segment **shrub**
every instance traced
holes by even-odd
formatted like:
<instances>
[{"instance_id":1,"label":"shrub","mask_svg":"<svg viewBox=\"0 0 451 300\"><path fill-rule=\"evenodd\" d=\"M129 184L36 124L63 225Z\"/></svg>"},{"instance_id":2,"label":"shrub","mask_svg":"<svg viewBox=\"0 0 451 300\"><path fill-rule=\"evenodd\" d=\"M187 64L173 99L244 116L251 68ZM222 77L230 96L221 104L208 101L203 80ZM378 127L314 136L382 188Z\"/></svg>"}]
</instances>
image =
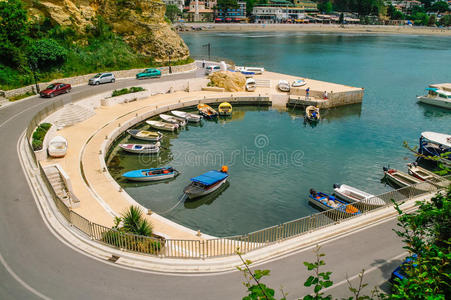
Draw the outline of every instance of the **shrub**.
<instances>
[{"instance_id":1,"label":"shrub","mask_svg":"<svg viewBox=\"0 0 451 300\"><path fill-rule=\"evenodd\" d=\"M158 254L164 246L164 241L148 237L132 235L133 234L127 234L119 230L112 229L102 234L101 241L111 245L118 248L122 248L127 250L150 254Z\"/></svg>"},{"instance_id":2,"label":"shrub","mask_svg":"<svg viewBox=\"0 0 451 300\"><path fill-rule=\"evenodd\" d=\"M36 151L41 150L43 145L43 141L34 139L32 141L32 146L34 151Z\"/></svg>"},{"instance_id":3,"label":"shrub","mask_svg":"<svg viewBox=\"0 0 451 300\"><path fill-rule=\"evenodd\" d=\"M32 136L32 146L34 151L41 150L43 147L43 142L46 134L52 125L49 123L42 123L37 127Z\"/></svg>"},{"instance_id":4,"label":"shrub","mask_svg":"<svg viewBox=\"0 0 451 300\"><path fill-rule=\"evenodd\" d=\"M47 131L49 130L52 125L49 123L43 123L39 125L39 127Z\"/></svg>"},{"instance_id":5,"label":"shrub","mask_svg":"<svg viewBox=\"0 0 451 300\"><path fill-rule=\"evenodd\" d=\"M144 91L145 89L141 87L131 87L130 89L124 88L120 90L114 90L112 93L112 97L114 97L131 93L135 93L137 92Z\"/></svg>"}]
</instances>

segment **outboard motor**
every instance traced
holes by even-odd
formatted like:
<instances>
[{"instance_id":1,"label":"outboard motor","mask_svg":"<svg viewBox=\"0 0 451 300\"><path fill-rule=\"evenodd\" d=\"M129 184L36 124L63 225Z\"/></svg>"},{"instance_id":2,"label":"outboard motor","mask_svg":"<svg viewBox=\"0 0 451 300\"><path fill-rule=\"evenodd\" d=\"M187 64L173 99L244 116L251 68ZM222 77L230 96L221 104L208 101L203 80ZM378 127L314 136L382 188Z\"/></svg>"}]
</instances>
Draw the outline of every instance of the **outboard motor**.
<instances>
[{"instance_id":1,"label":"outboard motor","mask_svg":"<svg viewBox=\"0 0 451 300\"><path fill-rule=\"evenodd\" d=\"M310 191L309 191L312 196L316 196L317 194L317 192L312 188L311 187Z\"/></svg>"},{"instance_id":2,"label":"outboard motor","mask_svg":"<svg viewBox=\"0 0 451 300\"><path fill-rule=\"evenodd\" d=\"M336 187L337 189L340 188L341 185L339 184L334 184L333 186L334 190Z\"/></svg>"}]
</instances>

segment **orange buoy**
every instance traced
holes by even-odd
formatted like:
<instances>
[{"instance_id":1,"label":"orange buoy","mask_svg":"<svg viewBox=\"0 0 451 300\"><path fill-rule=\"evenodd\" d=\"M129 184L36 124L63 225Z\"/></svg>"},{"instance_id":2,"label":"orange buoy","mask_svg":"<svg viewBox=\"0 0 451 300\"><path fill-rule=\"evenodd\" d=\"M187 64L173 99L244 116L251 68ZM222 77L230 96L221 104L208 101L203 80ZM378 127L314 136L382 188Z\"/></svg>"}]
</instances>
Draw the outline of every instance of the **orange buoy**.
<instances>
[{"instance_id":1,"label":"orange buoy","mask_svg":"<svg viewBox=\"0 0 451 300\"><path fill-rule=\"evenodd\" d=\"M228 172L228 166L224 165L221 167L221 172L226 173Z\"/></svg>"}]
</instances>

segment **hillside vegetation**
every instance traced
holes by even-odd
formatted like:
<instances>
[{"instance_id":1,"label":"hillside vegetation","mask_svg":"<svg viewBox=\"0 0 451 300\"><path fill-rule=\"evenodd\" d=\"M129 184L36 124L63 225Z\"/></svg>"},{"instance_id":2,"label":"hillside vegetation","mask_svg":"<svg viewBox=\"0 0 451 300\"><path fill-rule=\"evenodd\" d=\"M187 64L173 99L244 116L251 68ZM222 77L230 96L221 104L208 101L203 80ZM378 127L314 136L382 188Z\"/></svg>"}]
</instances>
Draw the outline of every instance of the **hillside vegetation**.
<instances>
[{"instance_id":1,"label":"hillside vegetation","mask_svg":"<svg viewBox=\"0 0 451 300\"><path fill-rule=\"evenodd\" d=\"M40 13L48 11L39 6L40 1L33 1L33 4L41 8L37 16L34 6L19 0L0 1L0 89L6 90L28 85L34 82L34 73L40 83L54 79L96 72L157 66L165 64L170 60L172 65L190 62L189 53L186 46L180 38L170 29L171 33L177 36L177 45L161 41L159 46L152 42L152 47L158 46L162 51L152 50L147 46L140 45L140 41L130 37L124 31L118 33L119 28L114 28L114 24L107 23L105 16L110 20L116 20L116 25L121 23L122 18L128 19L124 16L99 14L92 16L89 21L81 25L76 19L70 16L65 19L58 19L50 13ZM157 30L167 30L166 23Z\"/></svg>"}]
</instances>

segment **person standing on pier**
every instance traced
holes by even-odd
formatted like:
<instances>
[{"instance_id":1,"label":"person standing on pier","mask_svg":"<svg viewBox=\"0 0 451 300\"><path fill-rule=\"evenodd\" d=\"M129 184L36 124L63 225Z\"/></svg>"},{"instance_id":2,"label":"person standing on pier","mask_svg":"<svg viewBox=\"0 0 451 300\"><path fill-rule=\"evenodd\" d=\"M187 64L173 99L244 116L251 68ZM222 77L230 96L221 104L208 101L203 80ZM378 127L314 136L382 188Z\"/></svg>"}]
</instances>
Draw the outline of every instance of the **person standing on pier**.
<instances>
[{"instance_id":1,"label":"person standing on pier","mask_svg":"<svg viewBox=\"0 0 451 300\"><path fill-rule=\"evenodd\" d=\"M307 87L306 92L306 100L310 99L309 98L309 95L310 89L311 88Z\"/></svg>"},{"instance_id":2,"label":"person standing on pier","mask_svg":"<svg viewBox=\"0 0 451 300\"><path fill-rule=\"evenodd\" d=\"M205 68L205 64L206 64L204 59L202 62L202 68Z\"/></svg>"}]
</instances>

